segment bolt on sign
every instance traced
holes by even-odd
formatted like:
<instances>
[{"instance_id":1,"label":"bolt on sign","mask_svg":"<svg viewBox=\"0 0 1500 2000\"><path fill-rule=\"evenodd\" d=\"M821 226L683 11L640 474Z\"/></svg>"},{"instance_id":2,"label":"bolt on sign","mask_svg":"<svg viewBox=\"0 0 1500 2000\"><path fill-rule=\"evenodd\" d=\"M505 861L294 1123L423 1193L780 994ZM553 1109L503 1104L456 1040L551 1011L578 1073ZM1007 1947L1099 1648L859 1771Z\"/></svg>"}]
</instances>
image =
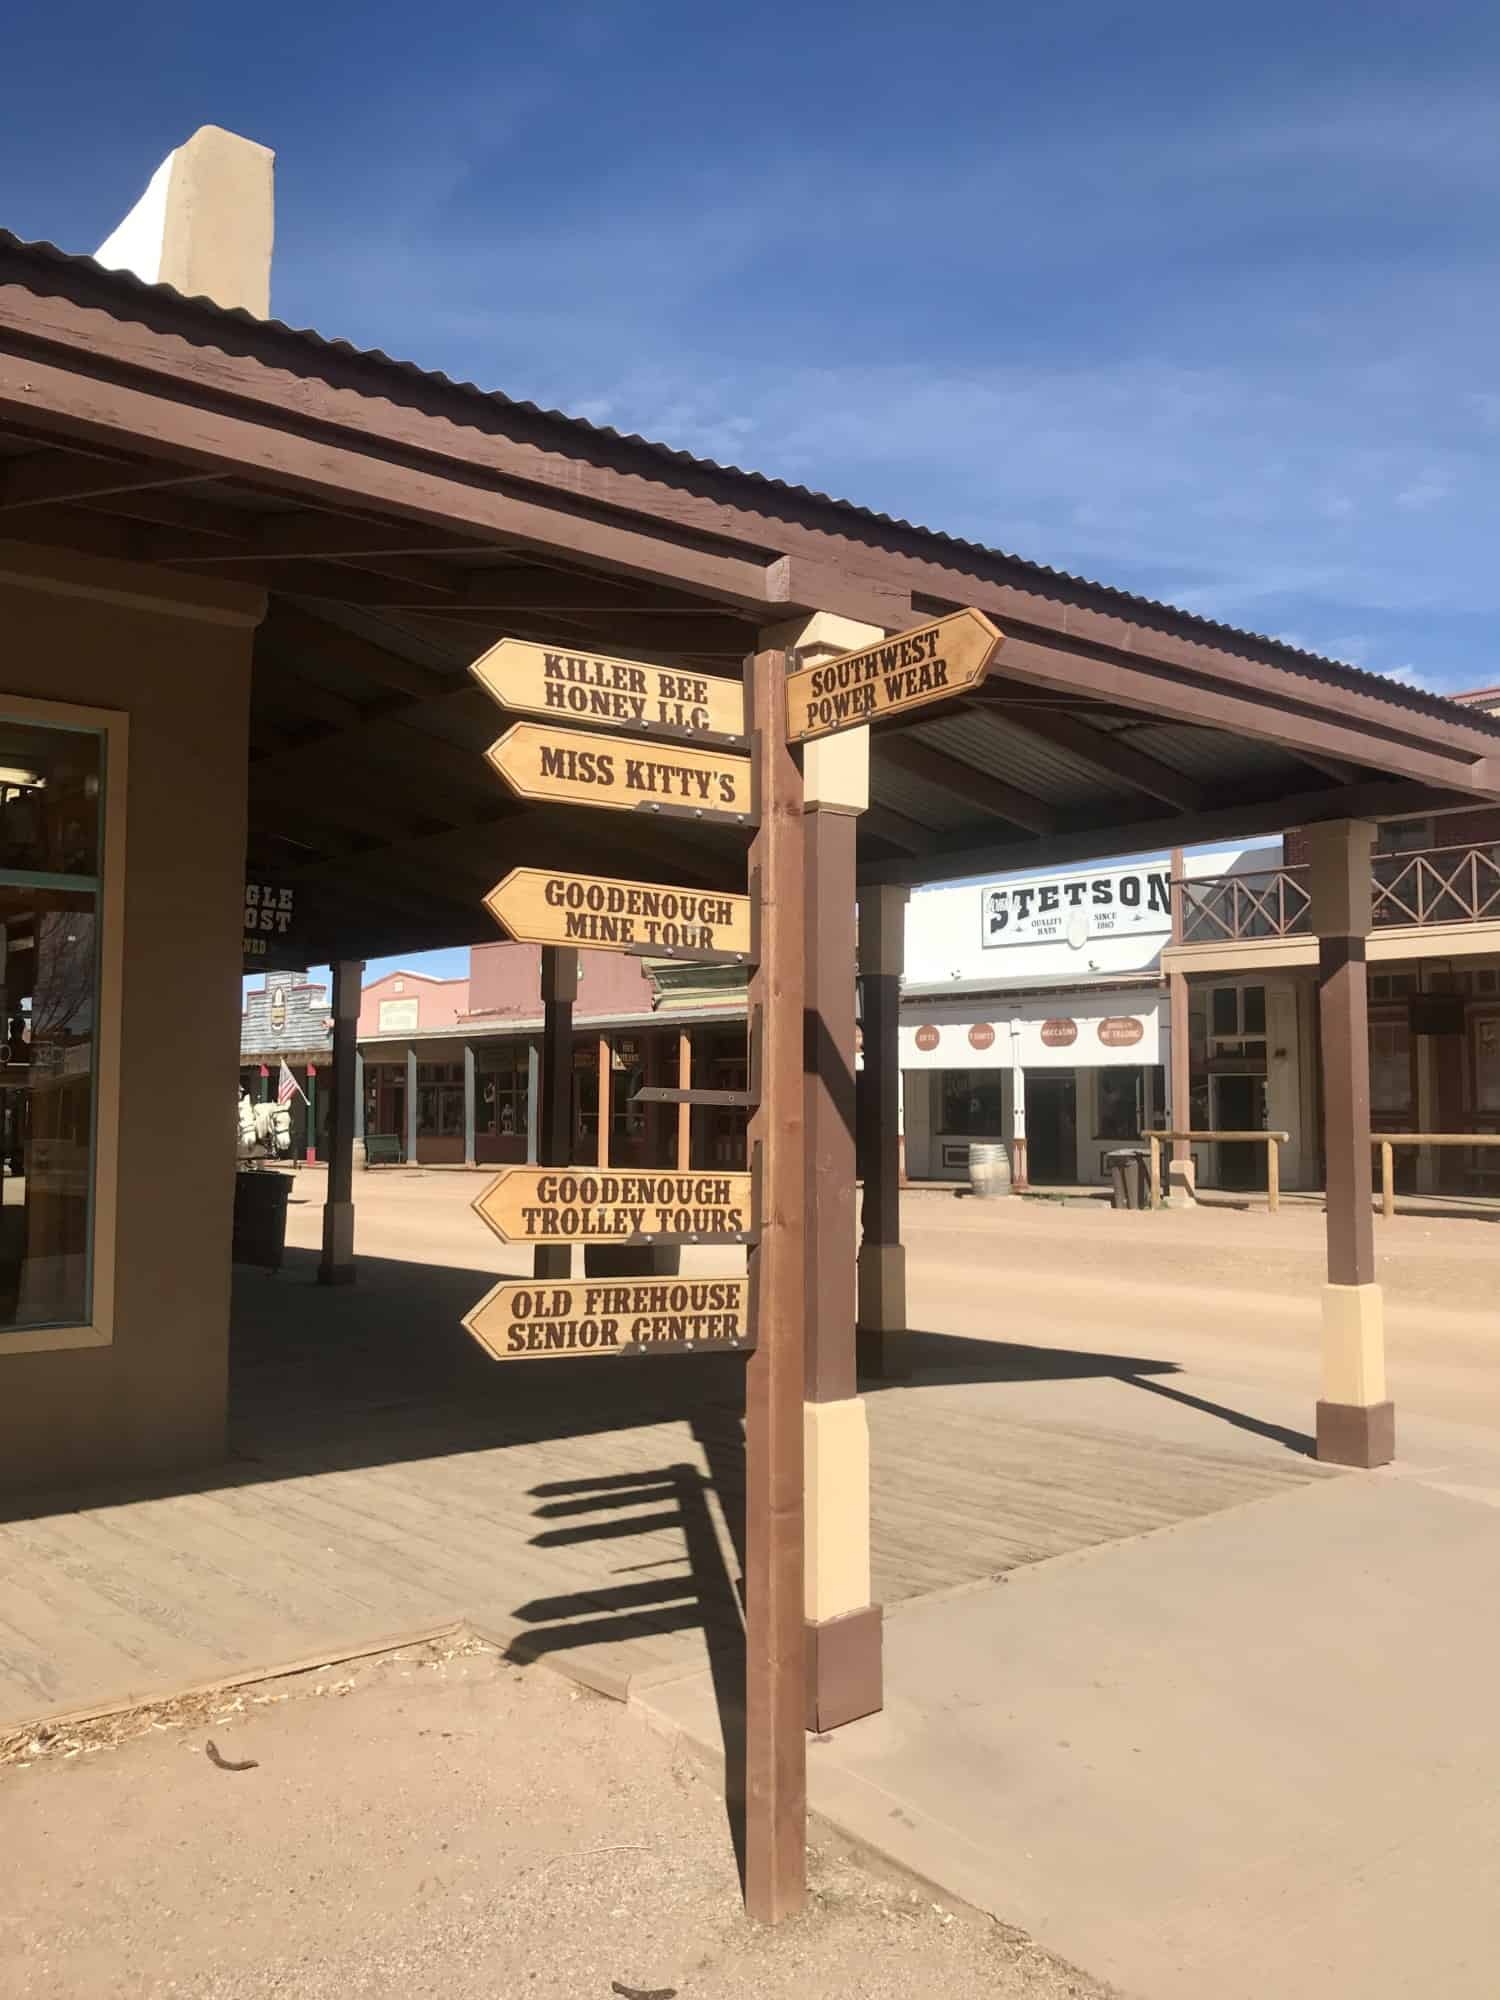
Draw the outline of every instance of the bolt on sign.
<instances>
[{"instance_id":1,"label":"bolt on sign","mask_svg":"<svg viewBox=\"0 0 1500 2000\"><path fill-rule=\"evenodd\" d=\"M970 607L868 647L787 675L788 741L801 742L947 699L979 684L1003 642L1003 635L984 614Z\"/></svg>"},{"instance_id":2,"label":"bolt on sign","mask_svg":"<svg viewBox=\"0 0 1500 2000\"><path fill-rule=\"evenodd\" d=\"M514 940L561 946L582 946L693 960L744 961L753 949L750 897L532 868L513 869L483 900L491 915Z\"/></svg>"},{"instance_id":3,"label":"bolt on sign","mask_svg":"<svg viewBox=\"0 0 1500 2000\"><path fill-rule=\"evenodd\" d=\"M519 1166L503 1169L472 1205L475 1211L502 1241L515 1244L744 1242L752 1229L752 1179L749 1173L623 1171Z\"/></svg>"},{"instance_id":4,"label":"bolt on sign","mask_svg":"<svg viewBox=\"0 0 1500 2000\"><path fill-rule=\"evenodd\" d=\"M751 765L749 759L685 746L654 749L626 744L596 734L523 722L506 731L485 753L490 765L520 797L541 801L554 801L747 825L751 815Z\"/></svg>"},{"instance_id":5,"label":"bolt on sign","mask_svg":"<svg viewBox=\"0 0 1500 2000\"><path fill-rule=\"evenodd\" d=\"M496 1361L572 1356L664 1355L745 1350L753 1345L747 1278L700 1279L665 1277L499 1284L477 1304L462 1324Z\"/></svg>"},{"instance_id":6,"label":"bolt on sign","mask_svg":"<svg viewBox=\"0 0 1500 2000\"><path fill-rule=\"evenodd\" d=\"M551 719L565 719L669 738L714 738L736 746L746 740L743 684L640 662L503 639L471 665L470 672L491 697L506 708Z\"/></svg>"}]
</instances>

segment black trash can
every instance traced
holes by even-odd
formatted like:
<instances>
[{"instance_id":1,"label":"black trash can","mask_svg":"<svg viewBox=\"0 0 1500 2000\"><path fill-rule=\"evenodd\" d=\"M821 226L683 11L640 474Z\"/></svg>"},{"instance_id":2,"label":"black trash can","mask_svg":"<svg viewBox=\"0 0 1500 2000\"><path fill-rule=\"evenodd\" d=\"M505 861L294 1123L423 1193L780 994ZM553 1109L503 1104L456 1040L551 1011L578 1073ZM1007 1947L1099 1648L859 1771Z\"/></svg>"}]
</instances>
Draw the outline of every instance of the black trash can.
<instances>
[{"instance_id":1,"label":"black trash can","mask_svg":"<svg viewBox=\"0 0 1500 2000\"><path fill-rule=\"evenodd\" d=\"M1146 1153L1138 1149L1118 1149L1105 1155L1104 1164L1111 1180L1111 1207L1118 1209L1145 1209L1148 1200L1149 1172Z\"/></svg>"},{"instance_id":2,"label":"black trash can","mask_svg":"<svg viewBox=\"0 0 1500 2000\"><path fill-rule=\"evenodd\" d=\"M232 1261L279 1271L283 1261L291 1177L279 1171L241 1171L236 1172L232 1243Z\"/></svg>"}]
</instances>

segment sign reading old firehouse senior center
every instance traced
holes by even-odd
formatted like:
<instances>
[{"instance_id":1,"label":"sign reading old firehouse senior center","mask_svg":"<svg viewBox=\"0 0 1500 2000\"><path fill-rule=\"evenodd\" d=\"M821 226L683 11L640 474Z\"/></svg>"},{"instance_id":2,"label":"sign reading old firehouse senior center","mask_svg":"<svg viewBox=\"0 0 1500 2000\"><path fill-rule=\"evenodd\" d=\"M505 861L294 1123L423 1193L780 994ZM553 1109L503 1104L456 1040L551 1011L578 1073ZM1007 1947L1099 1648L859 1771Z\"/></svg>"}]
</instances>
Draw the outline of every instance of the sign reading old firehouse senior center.
<instances>
[{"instance_id":1,"label":"sign reading old firehouse senior center","mask_svg":"<svg viewBox=\"0 0 1500 2000\"><path fill-rule=\"evenodd\" d=\"M532 723L515 724L485 752L489 763L518 795L532 800L569 802L616 810L653 812L747 824L750 816L751 766L749 759L685 746L653 747L624 743L596 734Z\"/></svg>"},{"instance_id":2,"label":"sign reading old firehouse senior center","mask_svg":"<svg viewBox=\"0 0 1500 2000\"><path fill-rule=\"evenodd\" d=\"M494 646L469 668L476 679L503 707L553 720L565 719L629 730L646 736L713 737L738 745L745 737L744 696L742 683L635 661L542 646L507 638Z\"/></svg>"},{"instance_id":3,"label":"sign reading old firehouse senior center","mask_svg":"<svg viewBox=\"0 0 1500 2000\"><path fill-rule=\"evenodd\" d=\"M1167 867L1136 867L1105 872L1069 874L987 886L981 891L982 943L985 947L1063 942L1081 948L1089 939L1130 933L1171 930L1170 871Z\"/></svg>"},{"instance_id":4,"label":"sign reading old firehouse senior center","mask_svg":"<svg viewBox=\"0 0 1500 2000\"><path fill-rule=\"evenodd\" d=\"M800 742L947 699L979 684L1003 642L1003 636L982 612L968 608L842 657L787 675L788 741Z\"/></svg>"},{"instance_id":5,"label":"sign reading old firehouse senior center","mask_svg":"<svg viewBox=\"0 0 1500 2000\"><path fill-rule=\"evenodd\" d=\"M495 1360L582 1356L656 1355L739 1350L754 1344L749 1322L748 1279L740 1278L703 1279L660 1277L567 1282L501 1283L484 1297L462 1323Z\"/></svg>"},{"instance_id":6,"label":"sign reading old firehouse senior center","mask_svg":"<svg viewBox=\"0 0 1500 2000\"><path fill-rule=\"evenodd\" d=\"M583 946L667 957L745 959L751 950L751 906L749 897L533 868L512 870L483 900L491 915L515 940L561 946Z\"/></svg>"},{"instance_id":7,"label":"sign reading old firehouse senior center","mask_svg":"<svg viewBox=\"0 0 1500 2000\"><path fill-rule=\"evenodd\" d=\"M512 1167L503 1169L473 1204L475 1211L503 1241L517 1244L742 1241L751 1233L752 1180L748 1173L613 1170L584 1168Z\"/></svg>"}]
</instances>

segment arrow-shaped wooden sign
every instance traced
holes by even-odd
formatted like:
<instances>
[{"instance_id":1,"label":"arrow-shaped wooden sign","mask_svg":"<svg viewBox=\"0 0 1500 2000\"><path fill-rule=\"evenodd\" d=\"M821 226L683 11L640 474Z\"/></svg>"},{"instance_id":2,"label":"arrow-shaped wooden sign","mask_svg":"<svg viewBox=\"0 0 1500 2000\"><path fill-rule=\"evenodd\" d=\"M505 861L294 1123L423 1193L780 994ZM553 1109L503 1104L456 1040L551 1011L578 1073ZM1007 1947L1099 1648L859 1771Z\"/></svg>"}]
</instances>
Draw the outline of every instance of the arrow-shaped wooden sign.
<instances>
[{"instance_id":1,"label":"arrow-shaped wooden sign","mask_svg":"<svg viewBox=\"0 0 1500 2000\"><path fill-rule=\"evenodd\" d=\"M463 1320L463 1325L495 1360L668 1355L739 1350L753 1345L746 1278L604 1278L579 1282L504 1282L494 1287Z\"/></svg>"},{"instance_id":2,"label":"arrow-shaped wooden sign","mask_svg":"<svg viewBox=\"0 0 1500 2000\"><path fill-rule=\"evenodd\" d=\"M636 661L503 639L471 665L470 671L496 702L509 709L550 719L596 724L669 739L709 738L733 745L745 742L744 697L742 683Z\"/></svg>"},{"instance_id":3,"label":"arrow-shaped wooden sign","mask_svg":"<svg viewBox=\"0 0 1500 2000\"><path fill-rule=\"evenodd\" d=\"M534 868L513 869L484 899L487 910L513 939L546 945L577 946L704 962L747 962L753 949L750 897Z\"/></svg>"},{"instance_id":4,"label":"arrow-shaped wooden sign","mask_svg":"<svg viewBox=\"0 0 1500 2000\"><path fill-rule=\"evenodd\" d=\"M786 683L789 742L804 741L951 698L981 682L1004 637L983 613L967 607L941 619L841 657L789 674Z\"/></svg>"},{"instance_id":5,"label":"arrow-shaped wooden sign","mask_svg":"<svg viewBox=\"0 0 1500 2000\"><path fill-rule=\"evenodd\" d=\"M472 1205L475 1211L503 1242L521 1244L745 1241L751 1230L752 1176L747 1173L686 1172L516 1166L503 1169Z\"/></svg>"},{"instance_id":6,"label":"arrow-shaped wooden sign","mask_svg":"<svg viewBox=\"0 0 1500 2000\"><path fill-rule=\"evenodd\" d=\"M686 746L652 747L619 742L604 736L539 723L520 723L505 732L485 753L490 765L520 797L540 801L576 803L611 809L747 825L751 816L751 760Z\"/></svg>"}]
</instances>

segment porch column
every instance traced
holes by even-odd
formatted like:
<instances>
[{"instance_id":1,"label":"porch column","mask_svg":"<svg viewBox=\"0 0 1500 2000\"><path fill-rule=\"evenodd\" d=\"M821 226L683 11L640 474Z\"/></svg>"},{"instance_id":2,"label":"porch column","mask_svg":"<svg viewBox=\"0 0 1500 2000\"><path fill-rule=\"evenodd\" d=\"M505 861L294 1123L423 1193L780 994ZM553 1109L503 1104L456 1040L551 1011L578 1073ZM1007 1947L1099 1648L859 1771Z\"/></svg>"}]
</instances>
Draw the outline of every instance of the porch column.
<instances>
[{"instance_id":1,"label":"porch column","mask_svg":"<svg viewBox=\"0 0 1500 2000\"><path fill-rule=\"evenodd\" d=\"M1011 1127L1010 1131L1012 1191L1020 1193L1029 1189L1029 1174L1025 1107L1026 1073L1022 1058L1023 1022L1018 1016L1010 1021L1011 1053Z\"/></svg>"},{"instance_id":2,"label":"porch column","mask_svg":"<svg viewBox=\"0 0 1500 2000\"><path fill-rule=\"evenodd\" d=\"M544 1015L543 1038L540 1060L541 1079L538 1137L539 1164L550 1166L569 1165L572 1147L573 1008L578 986L578 953L572 948L542 947L541 982ZM533 1275L540 1278L568 1279L572 1271L571 1245L537 1245L533 1252Z\"/></svg>"},{"instance_id":3,"label":"porch column","mask_svg":"<svg viewBox=\"0 0 1500 2000\"><path fill-rule=\"evenodd\" d=\"M464 1158L466 1166L473 1167L476 1163L475 1131L476 1127L476 1057L472 1045L466 1042L463 1055L464 1081Z\"/></svg>"},{"instance_id":4,"label":"porch column","mask_svg":"<svg viewBox=\"0 0 1500 2000\"><path fill-rule=\"evenodd\" d=\"M408 1045L406 1061L406 1133L405 1150L406 1164L411 1167L416 1165L418 1120L417 1115L417 1053L414 1046Z\"/></svg>"},{"instance_id":5,"label":"porch column","mask_svg":"<svg viewBox=\"0 0 1500 2000\"><path fill-rule=\"evenodd\" d=\"M306 1087L304 1101L305 1123L305 1160L309 1165L317 1162L317 1072L313 1062L306 1065Z\"/></svg>"},{"instance_id":6,"label":"porch column","mask_svg":"<svg viewBox=\"0 0 1500 2000\"><path fill-rule=\"evenodd\" d=\"M908 889L882 885L862 892L859 909L859 962L864 1040L857 1132L859 1173L863 1183L858 1279L858 1359L861 1373L878 1377L902 1373L898 1338L906 1329L905 1253L900 1238L899 1186L900 1164L899 1110L900 1106L899 1005Z\"/></svg>"},{"instance_id":7,"label":"porch column","mask_svg":"<svg viewBox=\"0 0 1500 2000\"><path fill-rule=\"evenodd\" d=\"M1373 824L1343 820L1306 829L1311 921L1319 942L1319 1007L1323 1084L1326 1185L1327 1282L1323 1292L1322 1395L1317 1406L1317 1458L1362 1469L1386 1464L1394 1457L1394 1410L1386 1392L1382 1294L1374 1274L1366 942L1371 925Z\"/></svg>"},{"instance_id":8,"label":"porch column","mask_svg":"<svg viewBox=\"0 0 1500 2000\"><path fill-rule=\"evenodd\" d=\"M807 1314L803 1409L806 1512L804 1579L807 1727L824 1733L882 1708L882 1607L871 1602L868 1425L856 1378L857 1263L855 1125L856 964L856 838L859 815L868 804L869 730L860 727L806 745L803 762L804 941L803 1111L806 1166L804 1276ZM883 637L879 629L820 613L781 637L801 668Z\"/></svg>"},{"instance_id":9,"label":"porch column","mask_svg":"<svg viewBox=\"0 0 1500 2000\"><path fill-rule=\"evenodd\" d=\"M1168 972L1170 1045L1170 1121L1177 1130L1191 1128L1191 1050L1188 982L1186 975L1175 967ZM1195 1170L1190 1141L1172 1141L1168 1170L1167 1206L1179 1208L1194 1206L1196 1199ZM1170 876L1171 941L1174 948L1184 943L1185 851L1176 847L1171 853Z\"/></svg>"},{"instance_id":10,"label":"porch column","mask_svg":"<svg viewBox=\"0 0 1500 2000\"><path fill-rule=\"evenodd\" d=\"M354 1149L360 1163L364 1162L364 1144L366 1136L366 1098L365 1059L356 1046L355 1057L355 1106Z\"/></svg>"},{"instance_id":11,"label":"porch column","mask_svg":"<svg viewBox=\"0 0 1500 2000\"><path fill-rule=\"evenodd\" d=\"M356 1135L362 1136L362 1084L357 1044L363 965L361 961L338 961L333 968L333 1047L328 1077L331 1084L326 1195L324 1204L322 1252L317 1279L323 1284L342 1284L354 1281L354 1206L352 1198L352 1170Z\"/></svg>"},{"instance_id":12,"label":"porch column","mask_svg":"<svg viewBox=\"0 0 1500 2000\"><path fill-rule=\"evenodd\" d=\"M527 1080L526 1163L534 1166L540 1162L539 1146L541 1058L537 1043L533 1039L527 1046Z\"/></svg>"}]
</instances>

